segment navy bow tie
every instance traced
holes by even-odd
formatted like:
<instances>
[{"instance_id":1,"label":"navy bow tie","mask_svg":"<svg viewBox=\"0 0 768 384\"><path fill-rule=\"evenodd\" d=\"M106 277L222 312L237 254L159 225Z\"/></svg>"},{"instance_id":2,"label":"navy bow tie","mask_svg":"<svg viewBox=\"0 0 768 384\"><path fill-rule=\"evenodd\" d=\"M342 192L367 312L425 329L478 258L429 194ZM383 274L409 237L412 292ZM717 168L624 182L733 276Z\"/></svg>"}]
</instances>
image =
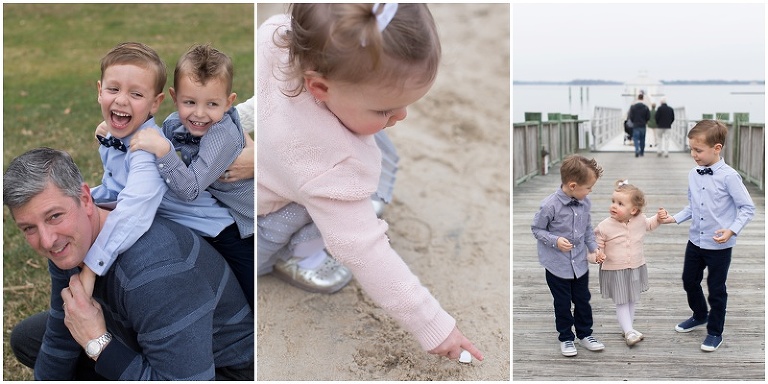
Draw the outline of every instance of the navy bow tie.
<instances>
[{"instance_id":1,"label":"navy bow tie","mask_svg":"<svg viewBox=\"0 0 768 384\"><path fill-rule=\"evenodd\" d=\"M108 148L112 147L123 152L127 152L127 148L121 140L113 137L106 138L102 136L98 135L96 137L102 145Z\"/></svg>"},{"instance_id":2,"label":"navy bow tie","mask_svg":"<svg viewBox=\"0 0 768 384\"><path fill-rule=\"evenodd\" d=\"M201 139L201 137L196 137L187 132L182 133L181 132L177 133L174 133L173 138L174 136L174 140L178 141L179 143L186 144L199 144Z\"/></svg>"},{"instance_id":3,"label":"navy bow tie","mask_svg":"<svg viewBox=\"0 0 768 384\"><path fill-rule=\"evenodd\" d=\"M572 198L570 202L565 205L570 206L578 206L582 204L577 200L578 199L573 198Z\"/></svg>"},{"instance_id":4,"label":"navy bow tie","mask_svg":"<svg viewBox=\"0 0 768 384\"><path fill-rule=\"evenodd\" d=\"M701 175L713 175L713 171L711 168L707 167L708 168L700 169L696 169L697 173Z\"/></svg>"}]
</instances>

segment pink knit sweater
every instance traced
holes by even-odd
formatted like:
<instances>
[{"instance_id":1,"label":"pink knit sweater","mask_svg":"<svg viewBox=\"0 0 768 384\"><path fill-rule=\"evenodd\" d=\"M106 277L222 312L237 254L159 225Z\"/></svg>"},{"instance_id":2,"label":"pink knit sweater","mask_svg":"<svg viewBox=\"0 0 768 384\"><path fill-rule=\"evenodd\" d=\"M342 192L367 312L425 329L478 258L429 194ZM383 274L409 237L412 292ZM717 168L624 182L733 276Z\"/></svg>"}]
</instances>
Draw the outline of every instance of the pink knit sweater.
<instances>
[{"instance_id":1,"label":"pink knit sweater","mask_svg":"<svg viewBox=\"0 0 768 384\"><path fill-rule=\"evenodd\" d=\"M267 20L258 30L257 117L257 215L266 215L293 201L305 206L322 235L327 249L338 261L348 267L368 295L415 337L425 350L431 350L444 341L455 326L455 321L420 282L390 245L386 233L388 225L377 218L371 205L370 196L376 191L380 170L381 154L372 136L360 136L350 131L320 102L306 91L296 97L285 96L281 91L286 87L280 70L287 60L287 51L277 48L274 42L276 32L283 33L290 24L288 15L276 15Z\"/></svg>"},{"instance_id":2,"label":"pink knit sweater","mask_svg":"<svg viewBox=\"0 0 768 384\"><path fill-rule=\"evenodd\" d=\"M603 250L606 256L601 268L607 270L635 269L646 263L643 250L644 240L647 231L651 231L659 227L660 223L657 215L648 218L641 213L631 218L627 224L608 217L595 227L594 231L599 248ZM595 263L595 255L588 255L589 262Z\"/></svg>"}]
</instances>

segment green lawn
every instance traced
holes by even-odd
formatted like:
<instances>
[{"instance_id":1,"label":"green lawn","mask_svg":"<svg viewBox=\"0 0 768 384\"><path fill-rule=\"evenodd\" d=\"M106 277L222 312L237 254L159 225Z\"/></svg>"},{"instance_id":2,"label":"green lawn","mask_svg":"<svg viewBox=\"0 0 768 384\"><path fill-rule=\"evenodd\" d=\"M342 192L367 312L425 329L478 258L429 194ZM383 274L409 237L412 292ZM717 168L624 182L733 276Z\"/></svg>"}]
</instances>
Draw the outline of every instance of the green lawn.
<instances>
[{"instance_id":1,"label":"green lawn","mask_svg":"<svg viewBox=\"0 0 768 384\"><path fill-rule=\"evenodd\" d=\"M3 4L3 101L3 171L12 159L30 148L47 146L68 151L79 166L88 184L94 186L101 182L101 166L93 133L97 124L102 120L97 99L96 83L100 75L99 63L102 56L116 44L126 41L143 42L154 48L167 64L169 78L166 87L166 98L156 117L159 124L174 109L167 87L172 84L173 69L179 56L195 43L210 43L233 58L235 67L235 91L239 102L254 96L254 8L252 4ZM50 283L45 259L31 251L4 206L3 219L3 306L4 380L30 380L32 371L20 365L12 354L8 342L11 328L25 317L47 309L49 305Z\"/></svg>"}]
</instances>

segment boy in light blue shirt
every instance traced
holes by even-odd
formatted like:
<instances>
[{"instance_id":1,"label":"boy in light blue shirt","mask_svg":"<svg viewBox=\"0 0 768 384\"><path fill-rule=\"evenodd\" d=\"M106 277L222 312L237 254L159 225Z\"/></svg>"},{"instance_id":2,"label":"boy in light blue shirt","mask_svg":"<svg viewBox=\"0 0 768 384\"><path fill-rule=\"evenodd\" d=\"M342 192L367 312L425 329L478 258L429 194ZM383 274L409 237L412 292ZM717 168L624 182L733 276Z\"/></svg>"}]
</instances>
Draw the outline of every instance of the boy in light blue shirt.
<instances>
[{"instance_id":1,"label":"boy in light blue shirt","mask_svg":"<svg viewBox=\"0 0 768 384\"><path fill-rule=\"evenodd\" d=\"M688 191L689 204L678 213L667 218L664 223L681 223L690 219L689 240L686 247L682 278L692 316L675 327L676 332L689 332L696 328L706 325L708 334L701 345L701 350L709 352L714 351L722 344L727 300L726 281L731 259L732 249L735 245L738 234L754 216L755 206L739 174L724 162L720 155L726 139L728 130L723 123L713 120L702 120L693 127L687 135L692 156L698 165L688 173L689 186ZM707 279L709 310L701 285L705 267L708 271Z\"/></svg>"},{"instance_id":2,"label":"boy in light blue shirt","mask_svg":"<svg viewBox=\"0 0 768 384\"><path fill-rule=\"evenodd\" d=\"M106 137L98 136L100 143L99 152L104 168L102 184L93 188L92 195L97 204L114 208L109 214L104 227L88 252L84 261L86 266L98 275L103 275L110 267L118 255L134 244L148 229L157 213L195 230L200 235L213 237L235 222L226 208L222 206L207 192L194 202L186 202L166 192L168 188L158 172L154 155L145 151L130 151L131 141L135 133L144 130L159 130L153 118L164 98L163 90L166 79L166 67L155 51L144 44L128 42L120 44L108 52L101 62L101 78L97 83L99 102L108 133ZM92 291L92 279L87 290Z\"/></svg>"}]
</instances>

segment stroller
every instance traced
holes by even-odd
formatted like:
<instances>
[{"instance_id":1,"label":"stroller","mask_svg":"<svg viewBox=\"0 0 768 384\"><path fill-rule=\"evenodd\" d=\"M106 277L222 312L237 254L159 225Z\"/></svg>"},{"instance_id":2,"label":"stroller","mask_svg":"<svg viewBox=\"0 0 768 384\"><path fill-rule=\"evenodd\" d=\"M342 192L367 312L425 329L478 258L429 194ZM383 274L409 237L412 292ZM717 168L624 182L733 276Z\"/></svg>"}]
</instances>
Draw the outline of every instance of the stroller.
<instances>
[{"instance_id":1,"label":"stroller","mask_svg":"<svg viewBox=\"0 0 768 384\"><path fill-rule=\"evenodd\" d=\"M633 130L628 120L625 120L623 124L625 133L623 143L625 145L633 145L633 140L632 138L633 134Z\"/></svg>"}]
</instances>

